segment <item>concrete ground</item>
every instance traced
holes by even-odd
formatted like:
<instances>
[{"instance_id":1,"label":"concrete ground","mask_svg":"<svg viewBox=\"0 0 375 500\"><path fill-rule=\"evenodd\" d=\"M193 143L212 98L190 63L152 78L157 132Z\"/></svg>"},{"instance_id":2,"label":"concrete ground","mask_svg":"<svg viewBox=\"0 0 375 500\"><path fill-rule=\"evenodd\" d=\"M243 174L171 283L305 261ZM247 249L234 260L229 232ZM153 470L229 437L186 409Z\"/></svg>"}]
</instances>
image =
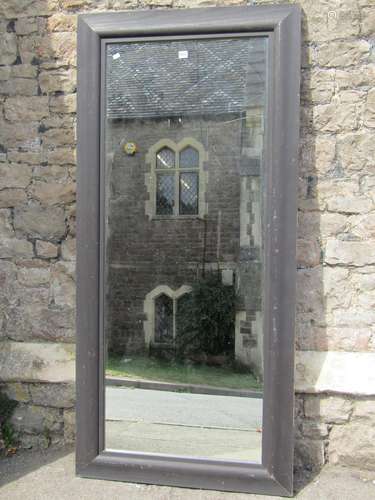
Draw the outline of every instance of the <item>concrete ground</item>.
<instances>
[{"instance_id":1,"label":"concrete ground","mask_svg":"<svg viewBox=\"0 0 375 500\"><path fill-rule=\"evenodd\" d=\"M106 448L194 456L228 459L241 459L259 463L261 458L262 399L256 398L184 393L167 391L120 387L106 387Z\"/></svg>"},{"instance_id":2,"label":"concrete ground","mask_svg":"<svg viewBox=\"0 0 375 500\"><path fill-rule=\"evenodd\" d=\"M0 500L7 500L188 500L275 500L279 497L223 493L219 492L144 485L86 479L75 477L74 470L74 456L72 450L55 450L51 449L44 452L21 452L13 457L0 459ZM358 470L327 466L322 472L303 487L300 480L299 491L295 497L299 500L370 500L375 499L375 472L362 472Z\"/></svg>"}]
</instances>

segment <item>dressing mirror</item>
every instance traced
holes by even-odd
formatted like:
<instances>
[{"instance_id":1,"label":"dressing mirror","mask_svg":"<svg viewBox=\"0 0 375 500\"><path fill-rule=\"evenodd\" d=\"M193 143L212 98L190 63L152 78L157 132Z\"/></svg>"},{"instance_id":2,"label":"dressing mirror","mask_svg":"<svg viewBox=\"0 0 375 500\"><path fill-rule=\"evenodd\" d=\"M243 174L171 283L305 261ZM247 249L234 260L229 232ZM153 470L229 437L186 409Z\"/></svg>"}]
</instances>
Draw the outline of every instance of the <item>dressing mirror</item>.
<instances>
[{"instance_id":1,"label":"dressing mirror","mask_svg":"<svg viewBox=\"0 0 375 500\"><path fill-rule=\"evenodd\" d=\"M78 219L77 472L82 476L170 485L287 495L292 492L293 361L296 199L296 156L298 132L299 8L282 6L203 9L80 15L78 35Z\"/></svg>"}]
</instances>

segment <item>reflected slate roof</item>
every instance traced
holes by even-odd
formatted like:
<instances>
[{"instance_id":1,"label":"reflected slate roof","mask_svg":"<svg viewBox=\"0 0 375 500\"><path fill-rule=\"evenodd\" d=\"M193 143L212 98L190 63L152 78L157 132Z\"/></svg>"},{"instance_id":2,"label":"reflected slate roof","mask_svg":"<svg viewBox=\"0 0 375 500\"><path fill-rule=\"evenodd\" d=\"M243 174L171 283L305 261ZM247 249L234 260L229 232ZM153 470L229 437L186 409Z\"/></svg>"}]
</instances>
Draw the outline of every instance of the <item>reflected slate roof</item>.
<instances>
[{"instance_id":1,"label":"reflected slate roof","mask_svg":"<svg viewBox=\"0 0 375 500\"><path fill-rule=\"evenodd\" d=\"M244 111L250 106L255 106L264 104L265 80L265 38L251 38L198 40L109 44L107 55L107 118L163 117L182 115L192 115L234 113Z\"/></svg>"}]
</instances>

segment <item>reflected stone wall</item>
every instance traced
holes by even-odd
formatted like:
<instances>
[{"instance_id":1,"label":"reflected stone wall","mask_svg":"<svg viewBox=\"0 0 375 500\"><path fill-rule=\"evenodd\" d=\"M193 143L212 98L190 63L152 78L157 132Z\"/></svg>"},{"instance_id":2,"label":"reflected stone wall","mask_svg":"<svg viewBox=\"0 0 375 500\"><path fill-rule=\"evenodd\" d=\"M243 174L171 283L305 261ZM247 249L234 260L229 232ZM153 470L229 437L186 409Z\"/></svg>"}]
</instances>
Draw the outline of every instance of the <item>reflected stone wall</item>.
<instances>
[{"instance_id":1,"label":"reflected stone wall","mask_svg":"<svg viewBox=\"0 0 375 500\"><path fill-rule=\"evenodd\" d=\"M176 290L182 286L189 286L206 271L230 269L234 271L235 284L238 294L238 311L244 318L236 328L236 359L261 373L261 330L257 328L256 317L261 313L260 224L260 151L256 140L261 131L258 124L258 134L248 128L249 120L236 114L197 118L173 118L138 120L112 120L108 121L107 146L109 159L107 195L110 199L108 206L108 235L107 256L109 260L107 298L107 330L109 349L113 354L126 355L144 351L148 347L145 343L144 323L149 321L144 305L146 297L154 288L164 285ZM193 138L203 146L205 156L200 174L206 178L204 198L206 212L205 217L184 219L172 218L161 220L150 217L147 202L150 198L149 187L145 181L150 174L149 150L158 141L167 139L178 143L186 138ZM127 141L136 143L138 152L132 156L125 154L123 146ZM253 110L248 114L259 115L259 110Z\"/></svg>"}]
</instances>

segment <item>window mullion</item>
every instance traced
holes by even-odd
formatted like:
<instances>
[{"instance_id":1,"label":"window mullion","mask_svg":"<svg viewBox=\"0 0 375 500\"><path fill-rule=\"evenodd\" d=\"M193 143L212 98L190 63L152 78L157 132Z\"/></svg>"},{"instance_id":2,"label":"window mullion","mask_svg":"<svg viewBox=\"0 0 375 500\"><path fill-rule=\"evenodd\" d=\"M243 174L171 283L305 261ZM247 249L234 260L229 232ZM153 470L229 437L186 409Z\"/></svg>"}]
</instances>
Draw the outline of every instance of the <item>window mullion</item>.
<instances>
[{"instance_id":1,"label":"window mullion","mask_svg":"<svg viewBox=\"0 0 375 500\"><path fill-rule=\"evenodd\" d=\"M178 150L176 150L175 153L175 163L176 167L175 180L175 188L176 194L175 199L176 197L175 208L175 215L178 216L180 211L180 188L179 183L180 185L179 170L180 170L179 165L179 158L180 154Z\"/></svg>"},{"instance_id":2,"label":"window mullion","mask_svg":"<svg viewBox=\"0 0 375 500\"><path fill-rule=\"evenodd\" d=\"M177 314L176 308L177 310L176 298L173 298L173 341L175 341L176 335L176 312Z\"/></svg>"},{"instance_id":3,"label":"window mullion","mask_svg":"<svg viewBox=\"0 0 375 500\"><path fill-rule=\"evenodd\" d=\"M179 187L179 170L180 169L176 168L175 173L175 202L174 213L177 217L179 214L179 200L180 196Z\"/></svg>"}]
</instances>

